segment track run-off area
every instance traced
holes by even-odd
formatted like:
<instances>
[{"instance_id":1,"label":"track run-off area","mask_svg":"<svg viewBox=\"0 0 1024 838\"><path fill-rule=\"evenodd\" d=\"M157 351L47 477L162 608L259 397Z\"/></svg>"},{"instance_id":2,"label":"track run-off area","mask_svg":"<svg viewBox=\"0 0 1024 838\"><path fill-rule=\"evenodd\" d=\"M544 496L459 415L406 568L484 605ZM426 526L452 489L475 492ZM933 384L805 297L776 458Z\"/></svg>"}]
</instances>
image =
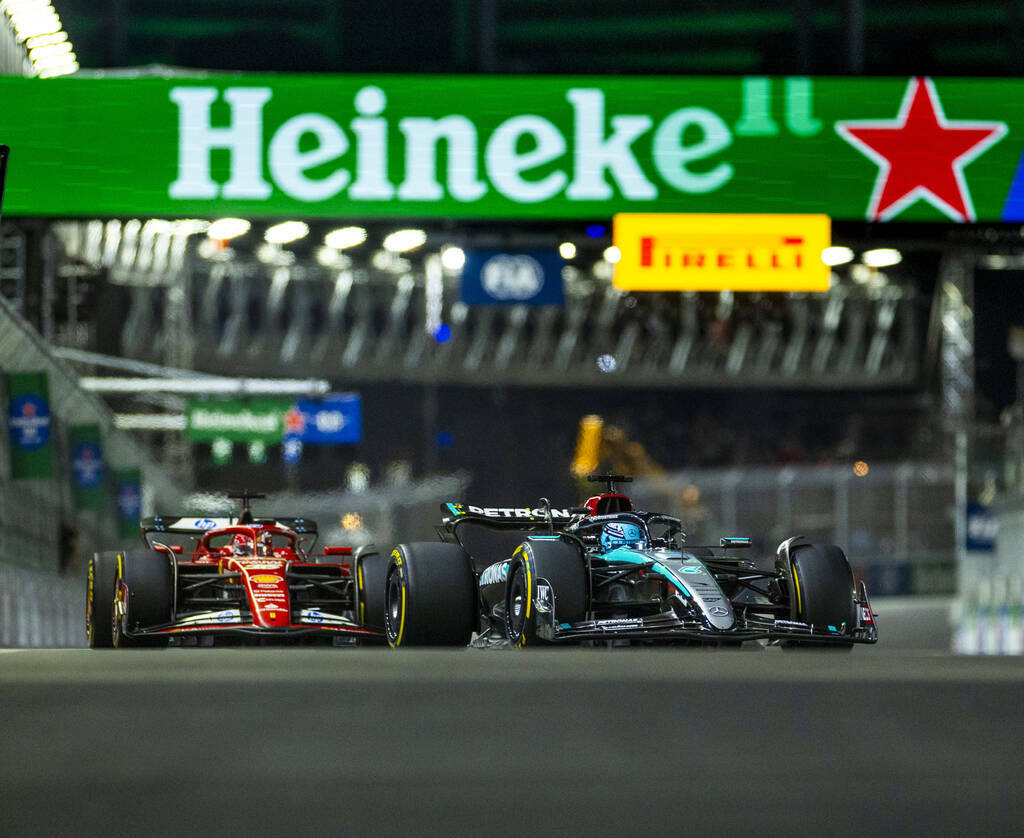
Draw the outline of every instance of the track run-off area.
<instances>
[{"instance_id":1,"label":"track run-off area","mask_svg":"<svg viewBox=\"0 0 1024 838\"><path fill-rule=\"evenodd\" d=\"M715 651L695 649L424 650L275 648L111 651L13 650L0 654L0 835L549 835L718 834L885 835L1017 834L1024 814L1024 659L955 657L941 652L886 649L881 645L846 654L758 650Z\"/></svg>"}]
</instances>

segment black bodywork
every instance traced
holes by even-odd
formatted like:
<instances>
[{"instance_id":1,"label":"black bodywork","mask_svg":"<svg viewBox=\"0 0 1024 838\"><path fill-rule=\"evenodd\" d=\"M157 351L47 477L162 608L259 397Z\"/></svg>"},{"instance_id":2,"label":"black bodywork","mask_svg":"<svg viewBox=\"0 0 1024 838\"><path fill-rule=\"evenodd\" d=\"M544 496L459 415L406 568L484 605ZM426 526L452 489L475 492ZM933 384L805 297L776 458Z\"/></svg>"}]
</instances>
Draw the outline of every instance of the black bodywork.
<instances>
[{"instance_id":1,"label":"black bodywork","mask_svg":"<svg viewBox=\"0 0 1024 838\"><path fill-rule=\"evenodd\" d=\"M524 556L555 540L574 547L585 565L586 607L581 619L561 620L556 595L540 577L534 591L538 639L551 643L622 641L708 645L737 645L746 641L763 641L788 645L845 646L876 643L877 632L865 585L854 586L849 574L849 617L840 623L813 624L802 614L794 554L806 563L809 550L822 550L797 537L783 542L770 568L735 554L751 545L748 538L724 538L714 546L686 545L678 519L666 515L632 511L593 516L588 509L552 510L547 505L533 510L481 509L454 504L441 505L446 514L437 530L442 541L458 544L467 552L477 579L480 625L478 643L505 642L509 637L509 568L518 553ZM597 539L605 523L626 521L641 527L645 533L644 545L603 550ZM829 548L838 552L848 574L849 567L838 548Z\"/></svg>"}]
</instances>

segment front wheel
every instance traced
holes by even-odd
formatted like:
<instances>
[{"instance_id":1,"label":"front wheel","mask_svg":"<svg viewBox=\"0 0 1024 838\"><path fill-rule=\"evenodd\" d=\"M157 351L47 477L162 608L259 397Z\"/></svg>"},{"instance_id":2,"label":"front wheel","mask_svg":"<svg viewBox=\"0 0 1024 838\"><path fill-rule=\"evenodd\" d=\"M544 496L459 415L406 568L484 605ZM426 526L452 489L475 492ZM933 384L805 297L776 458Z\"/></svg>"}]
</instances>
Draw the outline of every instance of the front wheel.
<instances>
[{"instance_id":1,"label":"front wheel","mask_svg":"<svg viewBox=\"0 0 1024 838\"><path fill-rule=\"evenodd\" d=\"M856 592L852 570L843 551L834 545L794 544L789 551L789 566L785 567L784 562L777 568L784 573L788 585L791 619L809 624L822 633L849 634L856 628ZM853 643L839 641L827 644L815 643L799 644L799 641L789 641L782 646L791 644L822 650L850 650Z\"/></svg>"},{"instance_id":2,"label":"front wheel","mask_svg":"<svg viewBox=\"0 0 1024 838\"><path fill-rule=\"evenodd\" d=\"M587 586L586 567L579 549L564 540L530 540L516 549L509 570L506 585L505 625L507 638L514 647L521 648L544 641L539 629L542 624L541 611L544 610L544 618L552 627L557 623L575 623L585 618L587 606Z\"/></svg>"},{"instance_id":3,"label":"front wheel","mask_svg":"<svg viewBox=\"0 0 1024 838\"><path fill-rule=\"evenodd\" d=\"M397 546L392 552L388 563L384 589L385 601L384 625L388 644L394 648L413 646L467 646L478 621L476 585L469 558L459 545L427 542Z\"/></svg>"},{"instance_id":4,"label":"front wheel","mask_svg":"<svg viewBox=\"0 0 1024 838\"><path fill-rule=\"evenodd\" d=\"M174 592L174 575L170 557L159 551L118 552L115 581L113 588L112 629L112 641L115 648L138 646L167 646L167 637L162 635L134 636L136 631L171 623Z\"/></svg>"},{"instance_id":5,"label":"front wheel","mask_svg":"<svg viewBox=\"0 0 1024 838\"><path fill-rule=\"evenodd\" d=\"M113 646L112 623L113 592L117 568L117 552L101 552L93 555L89 562L87 586L86 609L86 624L87 644L89 648L109 648Z\"/></svg>"}]
</instances>

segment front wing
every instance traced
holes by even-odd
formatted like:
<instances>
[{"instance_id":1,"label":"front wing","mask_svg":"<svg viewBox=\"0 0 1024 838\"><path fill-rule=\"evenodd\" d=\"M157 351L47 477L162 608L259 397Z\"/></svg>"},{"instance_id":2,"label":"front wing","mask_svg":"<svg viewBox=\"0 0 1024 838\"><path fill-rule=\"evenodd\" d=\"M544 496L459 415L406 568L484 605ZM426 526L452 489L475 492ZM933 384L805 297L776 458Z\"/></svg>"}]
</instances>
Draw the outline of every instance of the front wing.
<instances>
[{"instance_id":1,"label":"front wing","mask_svg":"<svg viewBox=\"0 0 1024 838\"><path fill-rule=\"evenodd\" d=\"M877 629L873 626L859 627L851 632L843 632L796 621L748 619L744 625L726 630L717 629L695 621L686 621L668 612L646 617L583 621L571 625L567 623L538 625L538 635L550 643L570 643L588 640L604 640L625 639L657 642L688 641L711 643L726 643L759 640L778 641L791 640L824 645L846 644L851 643L872 644L877 642Z\"/></svg>"},{"instance_id":2,"label":"front wing","mask_svg":"<svg viewBox=\"0 0 1024 838\"><path fill-rule=\"evenodd\" d=\"M304 609L293 617L289 624L270 627L258 624L238 609L223 609L225 610L190 615L168 624L149 627L124 632L131 638L201 634L212 635L256 635L281 638L314 634L322 634L358 637L382 637L382 632L364 627L345 617L324 612L307 613L311 609Z\"/></svg>"}]
</instances>

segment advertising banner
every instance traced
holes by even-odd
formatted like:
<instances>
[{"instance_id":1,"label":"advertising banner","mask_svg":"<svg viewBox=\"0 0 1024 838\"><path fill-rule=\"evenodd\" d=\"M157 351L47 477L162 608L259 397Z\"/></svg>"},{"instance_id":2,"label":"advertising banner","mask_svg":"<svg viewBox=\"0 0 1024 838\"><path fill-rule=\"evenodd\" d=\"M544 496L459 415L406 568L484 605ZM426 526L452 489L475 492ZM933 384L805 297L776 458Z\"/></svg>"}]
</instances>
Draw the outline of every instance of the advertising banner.
<instances>
[{"instance_id":1,"label":"advertising banner","mask_svg":"<svg viewBox=\"0 0 1024 838\"><path fill-rule=\"evenodd\" d=\"M368 76L239 75L118 79L114 78L0 79L5 142L18 149L18 166L9 173L4 209L8 214L50 216L144 216L541 218L602 219L619 212L812 213L853 221L1024 221L1024 79L956 78Z\"/></svg>"},{"instance_id":2,"label":"advertising banner","mask_svg":"<svg viewBox=\"0 0 1024 838\"><path fill-rule=\"evenodd\" d=\"M232 400L205 400L197 399L188 401L186 409L186 438L192 442L212 442L219 439L234 442L244 442L261 441L268 444L281 443L284 431L284 416L293 403L289 400L272 399Z\"/></svg>"},{"instance_id":3,"label":"advertising banner","mask_svg":"<svg viewBox=\"0 0 1024 838\"><path fill-rule=\"evenodd\" d=\"M10 438L11 478L50 478L53 472L52 437L52 421L49 398L48 374L44 372L5 373L6 394L8 401L7 415Z\"/></svg>"},{"instance_id":4,"label":"advertising banner","mask_svg":"<svg viewBox=\"0 0 1024 838\"><path fill-rule=\"evenodd\" d=\"M703 214L649 214L619 214L614 217L614 242L622 254L614 273L614 285L622 290L639 291L715 290L754 291L828 291L831 270L822 262L821 253L831 242L831 221L825 215Z\"/></svg>"},{"instance_id":5,"label":"advertising banner","mask_svg":"<svg viewBox=\"0 0 1024 838\"><path fill-rule=\"evenodd\" d=\"M303 444L353 444L361 442L361 400L358 394L334 394L318 399L300 400L290 407L284 418L285 438L297 440Z\"/></svg>"},{"instance_id":6,"label":"advertising banner","mask_svg":"<svg viewBox=\"0 0 1024 838\"><path fill-rule=\"evenodd\" d=\"M103 509L106 503L105 473L102 449L101 431L98 424L71 426L69 434L73 496L75 508L83 510L94 510Z\"/></svg>"},{"instance_id":7,"label":"advertising banner","mask_svg":"<svg viewBox=\"0 0 1024 838\"><path fill-rule=\"evenodd\" d=\"M141 514L142 480L142 474L140 469L121 469L116 472L116 494L118 514L118 523L119 537L124 538L138 537L139 532L139 521Z\"/></svg>"},{"instance_id":8,"label":"advertising banner","mask_svg":"<svg viewBox=\"0 0 1024 838\"><path fill-rule=\"evenodd\" d=\"M233 442L276 444L288 439L295 439L305 444L343 444L358 443L361 439L361 400L357 394L331 394L319 399L302 399L295 401L284 399L219 400L199 399L189 400L186 409L186 436L190 442L210 442L221 445Z\"/></svg>"},{"instance_id":9,"label":"advertising banner","mask_svg":"<svg viewBox=\"0 0 1024 838\"><path fill-rule=\"evenodd\" d=\"M468 304L543 305L564 303L564 294L562 275L563 261L557 253L549 252L508 253L500 251L477 251L467 253L461 279L461 300Z\"/></svg>"}]
</instances>

